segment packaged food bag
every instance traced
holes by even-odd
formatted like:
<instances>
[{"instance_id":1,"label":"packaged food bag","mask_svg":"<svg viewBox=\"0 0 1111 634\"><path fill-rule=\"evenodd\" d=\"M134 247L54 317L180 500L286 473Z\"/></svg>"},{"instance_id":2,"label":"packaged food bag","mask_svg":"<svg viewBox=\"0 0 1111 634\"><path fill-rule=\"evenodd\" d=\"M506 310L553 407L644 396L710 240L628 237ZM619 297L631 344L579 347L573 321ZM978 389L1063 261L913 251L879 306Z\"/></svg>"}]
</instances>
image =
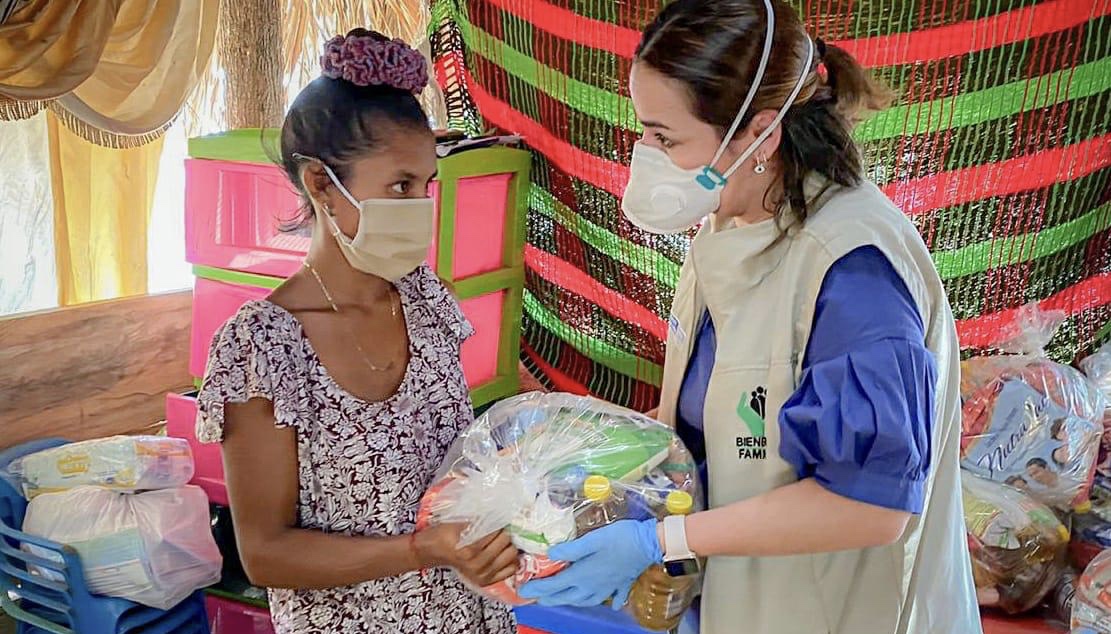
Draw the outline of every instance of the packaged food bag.
<instances>
[{"instance_id":1,"label":"packaged food bag","mask_svg":"<svg viewBox=\"0 0 1111 634\"><path fill-rule=\"evenodd\" d=\"M95 594L124 598L156 609L170 609L197 590L219 582L221 575L222 559L211 532L208 497L199 487L185 486L136 494L125 494L97 487L82 487L59 493L41 494L29 503L23 527L24 532L72 547L80 556L89 591ZM39 556L59 560L55 553L25 544L22 549ZM61 582L60 575L45 568L31 568L34 573Z\"/></svg>"},{"instance_id":2,"label":"packaged food bag","mask_svg":"<svg viewBox=\"0 0 1111 634\"><path fill-rule=\"evenodd\" d=\"M1073 606L1071 624L1073 634L1105 634L1111 631L1111 550L1105 550L1093 560L1081 575L1076 590Z\"/></svg>"},{"instance_id":3,"label":"packaged food bag","mask_svg":"<svg viewBox=\"0 0 1111 634\"><path fill-rule=\"evenodd\" d=\"M155 436L118 436L68 444L26 456L14 462L10 469L21 482L25 496L30 499L44 493L59 492L83 486L95 486L126 492L172 488L184 485L192 479L194 472L194 462L188 442L184 439Z\"/></svg>"},{"instance_id":4,"label":"packaged food bag","mask_svg":"<svg viewBox=\"0 0 1111 634\"><path fill-rule=\"evenodd\" d=\"M565 394L530 394L504 400L489 410L457 439L434 484L423 498L418 516L418 530L439 523L466 523L462 547L499 530L508 530L521 554L516 577L480 590L485 596L514 606L528 603L517 594L517 589L531 579L553 575L565 566L546 557L550 546L574 539L594 529L622 519L643 519L666 516L668 495L679 491L700 506L702 500L694 461L673 430L641 414L595 399Z\"/></svg>"},{"instance_id":5,"label":"packaged food bag","mask_svg":"<svg viewBox=\"0 0 1111 634\"><path fill-rule=\"evenodd\" d=\"M962 363L962 468L983 477L1021 489L1043 503L1064 510L1086 508L1103 428L1104 399L1101 393L1076 369L1049 361L1040 351L1058 324L1059 315L1027 311L1021 321L1023 336L1016 338L1014 348L1028 353L972 358Z\"/></svg>"},{"instance_id":6,"label":"packaged food bag","mask_svg":"<svg viewBox=\"0 0 1111 634\"><path fill-rule=\"evenodd\" d=\"M1014 614L1027 611L1037 606L1058 583L1065 571L1069 531L1049 508L1017 490L965 473L962 477L965 517L974 578L979 604Z\"/></svg>"},{"instance_id":7,"label":"packaged food bag","mask_svg":"<svg viewBox=\"0 0 1111 634\"><path fill-rule=\"evenodd\" d=\"M1098 351L1080 362L1080 367L1089 380L1093 383L1103 396L1105 405L1103 420L1103 430L1096 470L1098 474L1106 478L1111 478L1111 341L1101 347Z\"/></svg>"},{"instance_id":8,"label":"packaged food bag","mask_svg":"<svg viewBox=\"0 0 1111 634\"><path fill-rule=\"evenodd\" d=\"M1093 506L1093 510L1088 513L1074 515L1072 521L1071 540L1069 546L1070 562L1080 570L1085 569L1104 549L1111 548L1111 524L1106 518L1110 509L1103 503L1096 501Z\"/></svg>"}]
</instances>

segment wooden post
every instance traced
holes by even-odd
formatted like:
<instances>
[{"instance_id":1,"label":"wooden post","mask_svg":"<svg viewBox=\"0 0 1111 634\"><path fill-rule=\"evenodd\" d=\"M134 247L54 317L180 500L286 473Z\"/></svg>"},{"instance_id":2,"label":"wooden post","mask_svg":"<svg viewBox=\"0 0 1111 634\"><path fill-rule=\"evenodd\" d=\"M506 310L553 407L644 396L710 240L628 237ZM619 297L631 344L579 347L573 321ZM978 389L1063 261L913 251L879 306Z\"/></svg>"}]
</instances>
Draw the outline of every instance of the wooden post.
<instances>
[{"instance_id":1,"label":"wooden post","mask_svg":"<svg viewBox=\"0 0 1111 634\"><path fill-rule=\"evenodd\" d=\"M281 0L226 0L220 3L220 25L218 39L218 53L227 76L226 103L226 122L229 129L281 127L284 108L282 73Z\"/></svg>"}]
</instances>

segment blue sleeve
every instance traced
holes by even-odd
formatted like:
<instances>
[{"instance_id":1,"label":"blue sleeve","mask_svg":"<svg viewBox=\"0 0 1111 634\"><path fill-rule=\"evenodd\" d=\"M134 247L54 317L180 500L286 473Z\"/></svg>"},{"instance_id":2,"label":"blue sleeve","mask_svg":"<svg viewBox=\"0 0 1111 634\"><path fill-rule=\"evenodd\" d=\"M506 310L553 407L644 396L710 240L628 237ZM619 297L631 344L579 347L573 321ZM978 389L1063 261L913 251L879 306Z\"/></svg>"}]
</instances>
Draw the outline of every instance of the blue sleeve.
<instances>
[{"instance_id":1,"label":"blue sleeve","mask_svg":"<svg viewBox=\"0 0 1111 634\"><path fill-rule=\"evenodd\" d=\"M922 319L908 289L885 256L875 247L862 247L841 258L828 270L819 294L800 385L783 407L780 416L780 455L795 468L799 478L812 478L830 491L864 503L914 513L921 513L929 465L937 373L933 355L926 347Z\"/></svg>"}]
</instances>

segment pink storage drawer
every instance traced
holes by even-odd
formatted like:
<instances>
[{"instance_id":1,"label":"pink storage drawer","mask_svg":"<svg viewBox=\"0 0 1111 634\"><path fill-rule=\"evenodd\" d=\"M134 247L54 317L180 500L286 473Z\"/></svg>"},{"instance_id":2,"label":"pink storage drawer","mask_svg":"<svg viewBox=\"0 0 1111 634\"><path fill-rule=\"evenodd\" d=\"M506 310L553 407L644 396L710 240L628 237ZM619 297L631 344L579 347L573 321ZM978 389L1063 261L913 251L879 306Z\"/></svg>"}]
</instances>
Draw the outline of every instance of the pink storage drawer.
<instances>
[{"instance_id":1,"label":"pink storage drawer","mask_svg":"<svg viewBox=\"0 0 1111 634\"><path fill-rule=\"evenodd\" d=\"M198 441L195 434L195 426L197 411L196 401L193 397L172 393L167 395L165 404L167 432L169 436L187 440L193 453L195 464L194 476L191 483L200 487L205 491L212 503L228 506L228 501L220 445L216 444L203 444Z\"/></svg>"},{"instance_id":2,"label":"pink storage drawer","mask_svg":"<svg viewBox=\"0 0 1111 634\"><path fill-rule=\"evenodd\" d=\"M505 173L481 176L460 177L455 183L453 227L441 227L442 211L441 182L433 182L432 195L436 201L437 213L437 224L440 228L428 260L436 269L438 262L438 239L446 230L454 236L451 279L461 280L506 268L503 245L506 238L506 224L509 217L509 192L513 174ZM447 272L437 270L442 276Z\"/></svg>"},{"instance_id":3,"label":"pink storage drawer","mask_svg":"<svg viewBox=\"0 0 1111 634\"><path fill-rule=\"evenodd\" d=\"M187 159L185 164L186 174L186 216L185 220L186 258L189 263L287 278L298 269L311 240L306 236L280 232L279 227L297 216L302 205L301 198L290 186L282 170L278 166L225 160Z\"/></svg>"},{"instance_id":4,"label":"pink storage drawer","mask_svg":"<svg viewBox=\"0 0 1111 634\"><path fill-rule=\"evenodd\" d=\"M199 277L195 280L192 311L191 343L189 365L190 373L195 377L203 377L205 371L210 345L217 330L248 301L265 298L270 292L269 288L236 284ZM274 280L275 287L279 280Z\"/></svg>"},{"instance_id":5,"label":"pink storage drawer","mask_svg":"<svg viewBox=\"0 0 1111 634\"><path fill-rule=\"evenodd\" d=\"M199 269L203 275L222 275L233 279L238 277L264 285L217 280L198 276L195 281L192 313L193 319L189 367L193 377L203 378L212 341L217 331L245 302L265 298L281 279L250 276L224 271ZM465 316L475 328L476 334L463 344L461 356L468 385L473 389L483 385L497 377L505 306L508 291L502 290L462 300L460 304Z\"/></svg>"},{"instance_id":6,"label":"pink storage drawer","mask_svg":"<svg viewBox=\"0 0 1111 634\"><path fill-rule=\"evenodd\" d=\"M291 187L282 170L276 165L225 160L192 158L186 160L186 259L192 264L285 278L296 272L311 242L307 231L298 234L282 233L279 227L299 215L303 203L298 193ZM506 253L519 251L515 244L520 238L507 222L517 223L519 210L508 207L519 196L514 178L527 178L509 164L490 164L490 169L507 171L496 173L473 173L488 161L506 161L504 153L516 150L479 150L439 160L442 181L433 182L432 194L436 202L438 229L427 260L444 279L461 280L519 264L506 260ZM439 261L441 243L450 239L443 263ZM509 242L515 246L507 251Z\"/></svg>"},{"instance_id":7,"label":"pink storage drawer","mask_svg":"<svg viewBox=\"0 0 1111 634\"><path fill-rule=\"evenodd\" d=\"M461 356L465 376L468 386L473 389L497 378L503 311L506 299L506 292L502 291L463 300L459 303L465 315L477 332L462 345Z\"/></svg>"},{"instance_id":8,"label":"pink storage drawer","mask_svg":"<svg viewBox=\"0 0 1111 634\"><path fill-rule=\"evenodd\" d=\"M206 599L206 606L211 630L211 634L275 634L269 612L265 609L248 604L236 602L220 597L209 595Z\"/></svg>"}]
</instances>

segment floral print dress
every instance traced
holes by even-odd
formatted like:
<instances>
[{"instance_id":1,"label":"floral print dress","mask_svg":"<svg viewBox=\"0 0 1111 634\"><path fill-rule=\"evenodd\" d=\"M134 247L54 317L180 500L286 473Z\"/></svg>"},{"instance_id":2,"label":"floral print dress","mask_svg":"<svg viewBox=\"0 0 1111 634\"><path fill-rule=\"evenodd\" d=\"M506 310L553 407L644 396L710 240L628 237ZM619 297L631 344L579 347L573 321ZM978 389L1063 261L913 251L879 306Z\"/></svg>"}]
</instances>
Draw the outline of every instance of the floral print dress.
<instances>
[{"instance_id":1,"label":"floral print dress","mask_svg":"<svg viewBox=\"0 0 1111 634\"><path fill-rule=\"evenodd\" d=\"M203 387L198 396L197 436L202 442L217 443L223 439L225 405L259 397L272 402L277 426L296 429L299 461L299 526L344 535L395 536L413 532L419 503L454 440L474 419L460 361L460 345L474 332L456 303L432 271L423 266L397 284L408 329L411 359L397 394L384 401L371 404L352 395L336 384L320 361L296 318L284 309L265 300L246 303L214 338ZM269 590L270 606L277 634L422 634L426 633L509 634L516 630L510 611L470 593L452 570L432 570L326 590Z\"/></svg>"}]
</instances>

